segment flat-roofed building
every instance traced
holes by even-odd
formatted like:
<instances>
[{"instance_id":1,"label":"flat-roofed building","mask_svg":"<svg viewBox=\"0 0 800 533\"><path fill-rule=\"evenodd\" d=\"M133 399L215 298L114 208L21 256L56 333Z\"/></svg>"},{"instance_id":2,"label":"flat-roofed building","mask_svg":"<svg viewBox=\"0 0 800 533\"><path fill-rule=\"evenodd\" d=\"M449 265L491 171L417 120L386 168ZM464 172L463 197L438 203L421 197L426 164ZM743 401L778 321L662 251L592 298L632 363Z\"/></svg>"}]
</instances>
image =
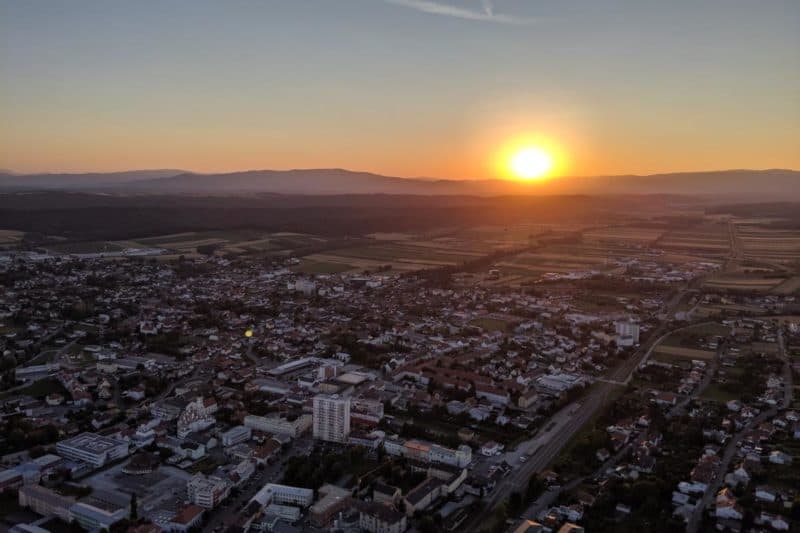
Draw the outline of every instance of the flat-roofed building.
<instances>
[{"instance_id":1,"label":"flat-roofed building","mask_svg":"<svg viewBox=\"0 0 800 533\"><path fill-rule=\"evenodd\" d=\"M187 484L187 494L190 501L196 505L205 509L213 509L230 494L230 484L225 480L219 477L213 476L207 477L202 474L196 474Z\"/></svg>"},{"instance_id":2,"label":"flat-roofed building","mask_svg":"<svg viewBox=\"0 0 800 533\"><path fill-rule=\"evenodd\" d=\"M250 427L242 426L236 426L220 435L222 444L224 446L230 446L251 440L250 439L252 435L252 430Z\"/></svg>"},{"instance_id":3,"label":"flat-roofed building","mask_svg":"<svg viewBox=\"0 0 800 533\"><path fill-rule=\"evenodd\" d=\"M150 410L153 417L163 420L172 420L178 418L189 403L184 399L175 397L176 398L168 398L154 402L151 407Z\"/></svg>"},{"instance_id":4,"label":"flat-roofed building","mask_svg":"<svg viewBox=\"0 0 800 533\"><path fill-rule=\"evenodd\" d=\"M70 507L70 519L74 520L86 530L91 531L110 530L112 525L120 521L126 517L129 510L124 507L119 507L108 504L103 504L99 502L77 502Z\"/></svg>"},{"instance_id":5,"label":"flat-roofed building","mask_svg":"<svg viewBox=\"0 0 800 533\"><path fill-rule=\"evenodd\" d=\"M37 513L47 517L57 517L66 522L71 521L70 509L75 502L73 498L61 495L50 489L37 485L28 485L19 489L18 496L18 502L21 507L28 507Z\"/></svg>"},{"instance_id":6,"label":"flat-roofed building","mask_svg":"<svg viewBox=\"0 0 800 533\"><path fill-rule=\"evenodd\" d=\"M293 505L301 507L308 507L313 503L314 497L314 490L298 487L269 483L262 488L259 492L254 495L250 502L257 502L262 508L272 503L283 505Z\"/></svg>"},{"instance_id":7,"label":"flat-roofed building","mask_svg":"<svg viewBox=\"0 0 800 533\"><path fill-rule=\"evenodd\" d=\"M21 472L15 469L9 469L0 471L0 494L6 490L9 490L17 488L23 485L23 476Z\"/></svg>"},{"instance_id":8,"label":"flat-roofed building","mask_svg":"<svg viewBox=\"0 0 800 533\"><path fill-rule=\"evenodd\" d=\"M347 508L351 505L351 491L327 483L318 489L319 500L310 507L310 514L312 522L316 527L321 528L326 527L337 514Z\"/></svg>"},{"instance_id":9,"label":"flat-roofed building","mask_svg":"<svg viewBox=\"0 0 800 533\"><path fill-rule=\"evenodd\" d=\"M465 467L472 461L472 449L467 445L460 445L455 449L448 448L434 444L429 448L429 461L433 463L441 463L461 467Z\"/></svg>"},{"instance_id":10,"label":"flat-roofed building","mask_svg":"<svg viewBox=\"0 0 800 533\"><path fill-rule=\"evenodd\" d=\"M244 421L244 425L257 431L279 435L286 435L295 438L307 432L312 427L313 417L307 414L302 414L298 416L282 416L278 415L263 417L265 416L249 415L245 416Z\"/></svg>"},{"instance_id":11,"label":"flat-roofed building","mask_svg":"<svg viewBox=\"0 0 800 533\"><path fill-rule=\"evenodd\" d=\"M109 462L126 457L129 451L128 442L87 432L57 443L56 448L58 455L65 458L88 463L97 468L101 467Z\"/></svg>"}]
</instances>

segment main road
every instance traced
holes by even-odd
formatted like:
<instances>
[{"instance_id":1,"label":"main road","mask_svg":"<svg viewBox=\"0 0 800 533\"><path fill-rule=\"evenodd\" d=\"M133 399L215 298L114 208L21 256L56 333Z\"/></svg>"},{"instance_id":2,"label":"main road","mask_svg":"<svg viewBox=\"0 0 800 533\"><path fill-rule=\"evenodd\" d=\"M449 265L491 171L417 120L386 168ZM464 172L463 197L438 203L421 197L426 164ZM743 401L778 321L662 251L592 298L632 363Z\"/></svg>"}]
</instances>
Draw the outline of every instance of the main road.
<instances>
[{"instance_id":1,"label":"main road","mask_svg":"<svg viewBox=\"0 0 800 533\"><path fill-rule=\"evenodd\" d=\"M682 287L669 301L665 307L664 316L665 320L651 334L646 342L642 344L632 356L620 364L607 378L597 381L592 387L588 395L558 411L543 427L545 428L534 437L518 446L515 454L531 456L526 462L522 463L507 476L498 482L495 488L489 495L482 510L464 524L465 531L476 531L489 521L494 509L514 492L524 490L532 476L546 468L558 455L575 434L599 411L615 387L628 384L633 374L640 364L647 359L654 348L662 339L673 332L684 328L668 331L668 322L686 294L696 290L688 287Z\"/></svg>"}]
</instances>

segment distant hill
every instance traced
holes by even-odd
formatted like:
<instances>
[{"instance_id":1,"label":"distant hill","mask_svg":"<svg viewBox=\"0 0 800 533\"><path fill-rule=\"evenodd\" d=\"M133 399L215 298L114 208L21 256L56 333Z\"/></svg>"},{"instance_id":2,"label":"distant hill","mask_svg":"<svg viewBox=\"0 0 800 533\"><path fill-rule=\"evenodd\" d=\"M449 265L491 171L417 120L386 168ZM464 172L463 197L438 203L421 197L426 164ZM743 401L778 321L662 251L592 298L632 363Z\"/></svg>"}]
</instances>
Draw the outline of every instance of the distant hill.
<instances>
[{"instance_id":1,"label":"distant hill","mask_svg":"<svg viewBox=\"0 0 800 533\"><path fill-rule=\"evenodd\" d=\"M379 194L422 195L472 195L477 196L561 194L659 194L700 195L716 197L745 197L749 199L800 199L800 171L776 169L770 170L734 170L661 174L644 176L632 175L585 177L568 177L528 183L502 180L453 180L393 177L341 169L298 169L286 171L262 170L214 174L199 174L176 170L147 170L111 173L18 175L14 174L0 174L0 190L66 190L114 193L159 194L232 195L259 193L299 195Z\"/></svg>"},{"instance_id":2,"label":"distant hill","mask_svg":"<svg viewBox=\"0 0 800 533\"><path fill-rule=\"evenodd\" d=\"M78 190L146 180L169 178L185 172L181 170L171 169L159 169L155 170L140 170L104 173L56 173L34 174L20 174L0 169L0 188L20 190L24 189L41 190Z\"/></svg>"}]
</instances>

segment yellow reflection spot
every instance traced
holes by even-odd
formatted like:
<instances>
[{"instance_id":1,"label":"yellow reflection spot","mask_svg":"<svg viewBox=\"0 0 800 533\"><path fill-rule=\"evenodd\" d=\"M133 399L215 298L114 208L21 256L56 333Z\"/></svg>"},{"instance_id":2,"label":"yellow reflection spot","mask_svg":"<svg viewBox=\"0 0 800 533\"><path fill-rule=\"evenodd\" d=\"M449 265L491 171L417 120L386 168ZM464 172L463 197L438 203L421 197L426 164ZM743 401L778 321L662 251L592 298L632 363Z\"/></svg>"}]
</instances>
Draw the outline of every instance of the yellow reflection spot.
<instances>
[{"instance_id":1,"label":"yellow reflection spot","mask_svg":"<svg viewBox=\"0 0 800 533\"><path fill-rule=\"evenodd\" d=\"M250 329L249 329L245 331L245 337L250 338L253 336L253 331Z\"/></svg>"}]
</instances>

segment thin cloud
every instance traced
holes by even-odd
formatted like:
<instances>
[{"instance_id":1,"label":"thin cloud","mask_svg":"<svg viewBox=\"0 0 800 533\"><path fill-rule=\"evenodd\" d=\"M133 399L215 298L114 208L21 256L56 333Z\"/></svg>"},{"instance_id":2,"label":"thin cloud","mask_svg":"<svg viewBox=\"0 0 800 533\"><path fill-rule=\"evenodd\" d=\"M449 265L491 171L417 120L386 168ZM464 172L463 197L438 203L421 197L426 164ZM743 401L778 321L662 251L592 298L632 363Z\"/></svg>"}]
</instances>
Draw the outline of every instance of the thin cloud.
<instances>
[{"instance_id":1,"label":"thin cloud","mask_svg":"<svg viewBox=\"0 0 800 533\"><path fill-rule=\"evenodd\" d=\"M383 0L387 3L412 9L429 14L459 18L469 20L500 23L504 24L523 25L532 23L534 19L526 17L522 17L499 13L495 11L494 1L488 0L481 0L481 5L482 9L473 9L461 7L430 0Z\"/></svg>"}]
</instances>

